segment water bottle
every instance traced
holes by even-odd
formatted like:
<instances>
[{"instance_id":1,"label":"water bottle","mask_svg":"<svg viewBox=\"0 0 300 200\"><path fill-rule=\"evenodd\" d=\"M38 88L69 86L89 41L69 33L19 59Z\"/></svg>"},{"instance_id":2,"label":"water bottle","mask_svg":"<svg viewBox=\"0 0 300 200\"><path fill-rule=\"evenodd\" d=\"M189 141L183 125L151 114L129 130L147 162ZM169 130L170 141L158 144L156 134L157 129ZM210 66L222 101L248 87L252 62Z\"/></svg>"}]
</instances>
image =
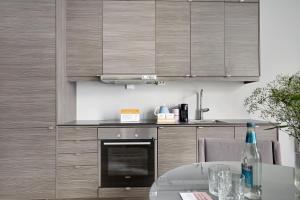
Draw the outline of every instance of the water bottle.
<instances>
[{"instance_id":1,"label":"water bottle","mask_svg":"<svg viewBox=\"0 0 300 200\"><path fill-rule=\"evenodd\" d=\"M248 122L247 125L246 143L243 150L241 163L242 173L245 177L245 196L249 199L261 199L262 196L261 179L262 166L261 157L257 147L256 142L255 124L252 122Z\"/></svg>"}]
</instances>

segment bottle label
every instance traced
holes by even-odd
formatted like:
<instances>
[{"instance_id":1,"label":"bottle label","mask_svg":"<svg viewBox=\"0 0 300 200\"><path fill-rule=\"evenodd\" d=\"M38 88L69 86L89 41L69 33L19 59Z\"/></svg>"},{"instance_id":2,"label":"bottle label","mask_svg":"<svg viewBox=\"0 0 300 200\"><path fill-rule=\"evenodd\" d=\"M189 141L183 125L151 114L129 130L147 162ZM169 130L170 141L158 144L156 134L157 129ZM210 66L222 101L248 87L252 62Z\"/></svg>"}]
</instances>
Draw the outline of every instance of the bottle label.
<instances>
[{"instance_id":1,"label":"bottle label","mask_svg":"<svg viewBox=\"0 0 300 200\"><path fill-rule=\"evenodd\" d=\"M250 165L248 165L244 163L242 165L242 173L245 177L245 186L249 188L252 188L253 186L253 167Z\"/></svg>"}]
</instances>

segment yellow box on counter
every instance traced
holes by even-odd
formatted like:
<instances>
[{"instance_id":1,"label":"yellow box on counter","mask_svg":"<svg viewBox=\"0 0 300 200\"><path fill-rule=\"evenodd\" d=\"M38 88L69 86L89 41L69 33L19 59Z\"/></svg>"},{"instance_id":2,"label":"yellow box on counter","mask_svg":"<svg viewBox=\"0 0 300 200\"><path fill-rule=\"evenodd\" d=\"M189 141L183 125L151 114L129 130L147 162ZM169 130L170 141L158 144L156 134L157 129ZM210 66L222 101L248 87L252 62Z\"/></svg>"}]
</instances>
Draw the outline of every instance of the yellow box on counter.
<instances>
[{"instance_id":1,"label":"yellow box on counter","mask_svg":"<svg viewBox=\"0 0 300 200\"><path fill-rule=\"evenodd\" d=\"M125 108L120 110L120 121L123 122L139 122L140 120L140 110L136 108Z\"/></svg>"}]
</instances>

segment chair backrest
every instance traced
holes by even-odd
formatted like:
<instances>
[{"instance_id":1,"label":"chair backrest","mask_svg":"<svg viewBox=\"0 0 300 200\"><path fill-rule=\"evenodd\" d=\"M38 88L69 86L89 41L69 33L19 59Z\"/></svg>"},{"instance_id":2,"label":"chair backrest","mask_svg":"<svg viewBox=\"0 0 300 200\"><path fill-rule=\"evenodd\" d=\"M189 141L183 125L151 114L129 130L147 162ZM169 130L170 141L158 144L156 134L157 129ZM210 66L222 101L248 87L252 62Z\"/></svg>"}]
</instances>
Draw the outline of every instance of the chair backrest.
<instances>
[{"instance_id":1,"label":"chair backrest","mask_svg":"<svg viewBox=\"0 0 300 200\"><path fill-rule=\"evenodd\" d=\"M241 161L241 154L243 150L244 146L244 141L240 140L229 139L201 138L199 141L199 162L222 161ZM270 141L258 141L257 145L262 158L262 163L275 164L281 164L280 151L280 146L278 142Z\"/></svg>"}]
</instances>

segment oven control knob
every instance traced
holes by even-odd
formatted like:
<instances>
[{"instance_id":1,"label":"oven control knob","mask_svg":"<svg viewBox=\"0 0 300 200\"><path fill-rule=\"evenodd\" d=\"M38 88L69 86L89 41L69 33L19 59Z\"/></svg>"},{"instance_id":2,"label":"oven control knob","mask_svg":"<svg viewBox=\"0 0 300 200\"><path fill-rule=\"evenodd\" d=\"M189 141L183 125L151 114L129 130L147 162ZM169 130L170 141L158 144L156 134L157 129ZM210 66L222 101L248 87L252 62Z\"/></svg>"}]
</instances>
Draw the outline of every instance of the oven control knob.
<instances>
[{"instance_id":1,"label":"oven control knob","mask_svg":"<svg viewBox=\"0 0 300 200\"><path fill-rule=\"evenodd\" d=\"M117 134L117 137L120 138L121 136L121 134Z\"/></svg>"},{"instance_id":2,"label":"oven control knob","mask_svg":"<svg viewBox=\"0 0 300 200\"><path fill-rule=\"evenodd\" d=\"M137 134L133 135L137 138L140 136Z\"/></svg>"}]
</instances>

